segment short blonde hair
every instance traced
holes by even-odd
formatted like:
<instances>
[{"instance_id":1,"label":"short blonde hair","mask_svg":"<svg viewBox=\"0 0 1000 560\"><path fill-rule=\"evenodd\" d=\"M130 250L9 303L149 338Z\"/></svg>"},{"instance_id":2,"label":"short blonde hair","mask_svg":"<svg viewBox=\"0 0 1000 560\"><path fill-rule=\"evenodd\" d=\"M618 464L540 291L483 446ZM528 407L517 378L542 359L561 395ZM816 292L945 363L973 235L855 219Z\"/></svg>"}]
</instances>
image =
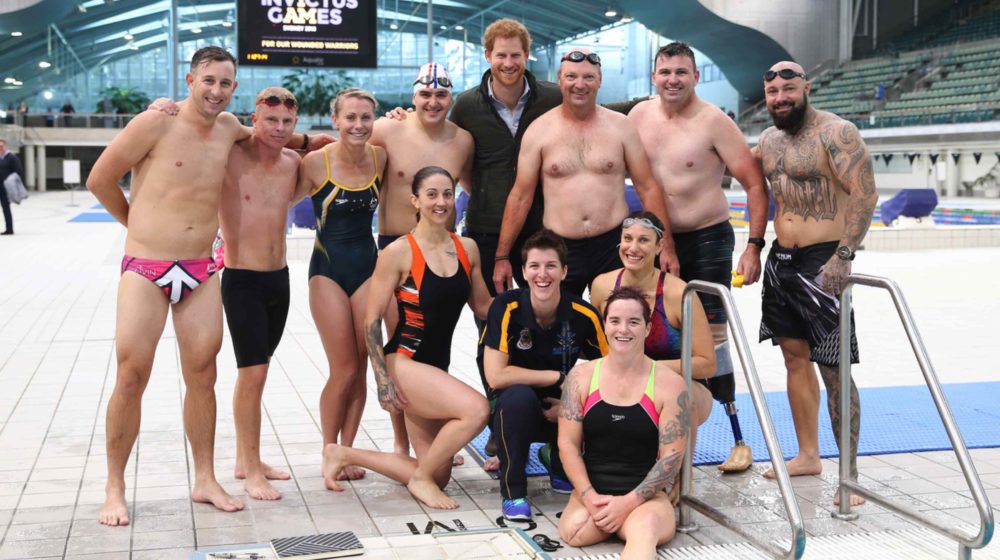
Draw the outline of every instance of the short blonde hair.
<instances>
[{"instance_id":1,"label":"short blonde hair","mask_svg":"<svg viewBox=\"0 0 1000 560\"><path fill-rule=\"evenodd\" d=\"M483 40L483 45L486 51L492 51L494 46L495 40L499 38L518 38L522 44L524 52L529 52L532 40L527 29L521 22L508 18L504 18L495 21L488 26L484 31Z\"/></svg>"},{"instance_id":2,"label":"short blonde hair","mask_svg":"<svg viewBox=\"0 0 1000 560\"><path fill-rule=\"evenodd\" d=\"M336 115L343 100L350 98L362 99L368 101L373 105L373 109L377 109L378 103L374 95L370 92L364 89L355 87L349 87L338 92L334 99L330 102L331 114Z\"/></svg>"},{"instance_id":3,"label":"short blonde hair","mask_svg":"<svg viewBox=\"0 0 1000 560\"><path fill-rule=\"evenodd\" d=\"M273 87L267 87L259 91L255 98L255 106L268 97L272 96L276 96L283 100L290 99L296 103L296 107L299 105L294 94L285 88L275 86Z\"/></svg>"}]
</instances>

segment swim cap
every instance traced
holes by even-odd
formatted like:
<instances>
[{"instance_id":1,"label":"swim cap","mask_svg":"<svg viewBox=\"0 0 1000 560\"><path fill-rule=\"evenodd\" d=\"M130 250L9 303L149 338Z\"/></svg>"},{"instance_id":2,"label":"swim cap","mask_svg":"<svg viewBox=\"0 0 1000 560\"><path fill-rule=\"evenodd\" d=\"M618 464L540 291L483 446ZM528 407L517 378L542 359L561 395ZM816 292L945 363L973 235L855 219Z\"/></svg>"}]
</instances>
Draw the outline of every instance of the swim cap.
<instances>
[{"instance_id":1,"label":"swim cap","mask_svg":"<svg viewBox=\"0 0 1000 560\"><path fill-rule=\"evenodd\" d=\"M445 67L439 64L433 63L426 63L421 67L413 84L413 89L414 95L423 89L446 89L451 90L452 84L449 73Z\"/></svg>"}]
</instances>

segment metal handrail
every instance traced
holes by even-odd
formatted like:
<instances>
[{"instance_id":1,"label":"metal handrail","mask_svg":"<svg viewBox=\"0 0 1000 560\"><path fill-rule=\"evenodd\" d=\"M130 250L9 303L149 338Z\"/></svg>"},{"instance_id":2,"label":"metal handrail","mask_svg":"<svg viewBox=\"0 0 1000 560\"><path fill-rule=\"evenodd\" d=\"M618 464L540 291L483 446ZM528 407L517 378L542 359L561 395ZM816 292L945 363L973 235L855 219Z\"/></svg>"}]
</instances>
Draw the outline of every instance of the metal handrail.
<instances>
[{"instance_id":1,"label":"metal handrail","mask_svg":"<svg viewBox=\"0 0 1000 560\"><path fill-rule=\"evenodd\" d=\"M695 280L688 283L683 292L681 338L681 361L683 377L690 393L692 382L692 302L696 292L708 293L721 298L737 351L773 466L779 488L781 492L791 532L789 548L784 550L774 542L762 540L760 536L752 534L722 512L690 494L691 486L692 455L691 438L688 438L680 481L681 486L678 531L688 533L697 529L697 525L689 519L690 513L686 506L693 508L717 523L737 533L775 558L801 558L804 553L806 536L803 519L798 506L756 369L748 347L741 320L730 291L721 284Z\"/></svg>"},{"instance_id":2,"label":"metal handrail","mask_svg":"<svg viewBox=\"0 0 1000 560\"><path fill-rule=\"evenodd\" d=\"M840 297L840 350L841 402L841 424L839 436L840 459L839 510L831 515L835 518L849 520L856 519L858 514L850 509L849 491L862 496L889 510L902 514L930 529L959 543L959 559L971 559L971 550L982 548L992 539L994 524L993 512L967 448L961 435L902 292L893 280L875 276L856 274L850 276ZM972 537L954 528L946 527L915 509L891 501L851 479L850 466L850 400L851 362L850 358L851 310L851 293L854 284L885 289L889 292L929 389L978 510L981 524L978 534Z\"/></svg>"}]
</instances>

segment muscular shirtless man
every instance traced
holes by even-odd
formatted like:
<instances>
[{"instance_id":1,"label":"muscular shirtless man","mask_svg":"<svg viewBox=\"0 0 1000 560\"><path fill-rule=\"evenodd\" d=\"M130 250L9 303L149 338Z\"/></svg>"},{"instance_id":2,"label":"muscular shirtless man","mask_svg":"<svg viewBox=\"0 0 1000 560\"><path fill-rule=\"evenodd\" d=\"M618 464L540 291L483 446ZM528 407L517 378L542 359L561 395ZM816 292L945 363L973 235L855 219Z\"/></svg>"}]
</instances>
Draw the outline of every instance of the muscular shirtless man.
<instances>
[{"instance_id":1,"label":"muscular shirtless man","mask_svg":"<svg viewBox=\"0 0 1000 560\"><path fill-rule=\"evenodd\" d=\"M229 495L218 483L214 474L214 460L216 355L221 347L222 331L221 297L210 250L218 228L219 204L228 155L234 143L252 134L232 114L223 112L236 87L234 57L220 47L207 47L197 50L186 78L190 98L180 103L176 118L160 111L148 111L137 116L119 133L94 165L86 184L110 213L127 228L116 320L117 380L108 405L106 442L108 477L105 502L98 519L105 525L127 525L130 517L125 499L124 469L140 428L141 398L151 372L154 355L169 309L173 308L173 318L185 384L184 423L195 463L195 481L191 499L231 512L244 508L241 501ZM126 199L116 182L131 168L134 174L130 201Z\"/></svg>"},{"instance_id":2,"label":"muscular shirtless man","mask_svg":"<svg viewBox=\"0 0 1000 560\"><path fill-rule=\"evenodd\" d=\"M385 148L389 156L385 173L378 215L379 249L413 229L417 222L411 199L412 177L418 170L428 166L437 166L446 169L468 189L474 145L472 135L446 119L453 102L451 80L446 68L439 64L427 63L422 66L413 84L413 103L415 107L415 118L398 119L382 118L375 122L371 143ZM395 325L389 325L390 333Z\"/></svg>"},{"instance_id":3,"label":"muscular shirtless man","mask_svg":"<svg viewBox=\"0 0 1000 560\"><path fill-rule=\"evenodd\" d=\"M683 281L702 280L729 286L735 239L729 216L729 203L720 186L726 168L745 187L750 215L750 236L736 269L748 284L755 282L760 275L760 253L767 221L768 199L762 175L736 123L717 107L698 98L695 90L699 77L693 51L686 43L674 42L659 49L655 56L652 77L657 96L638 104L628 115L636 125L655 178L666 189L665 198ZM734 433L735 444L728 459L718 468L727 472L741 472L752 465L752 451L744 444L736 412L733 367L727 337L727 322L721 298L699 293L713 332L717 369L715 377L701 380L711 391L715 400L724 405Z\"/></svg>"},{"instance_id":4,"label":"muscular shirtless man","mask_svg":"<svg viewBox=\"0 0 1000 560\"><path fill-rule=\"evenodd\" d=\"M567 53L562 59L558 74L558 82L563 98L561 105L538 118L524 134L518 160L516 180L506 203L498 245L493 281L498 292L506 290L511 280L510 251L531 206L537 183L541 176L544 205L543 225L566 239L568 248L568 277L563 281L568 291L580 295L596 275L619 267L618 249L621 222L628 213L624 187L625 171L629 172L644 207L661 218L669 229L662 188L653 176L636 129L626 117L596 104L597 92L601 84L600 57L583 49ZM672 241L667 236L661 256L661 266L675 274L679 272Z\"/></svg>"},{"instance_id":5,"label":"muscular shirtless man","mask_svg":"<svg viewBox=\"0 0 1000 560\"><path fill-rule=\"evenodd\" d=\"M257 93L253 115L254 135L234 146L229 155L219 214L223 237L226 243L225 266L221 283L222 299L239 370L233 397L233 408L237 439L236 478L245 479L244 488L250 498L265 500L281 499L281 493L269 483L267 479L289 479L290 475L261 462L260 451L261 400L270 360L281 338L289 306L289 278L286 260L286 226L288 205L307 193L295 194L300 157L293 151L284 147L290 139L297 121L297 100L291 92L281 87L268 87Z\"/></svg>"},{"instance_id":6,"label":"muscular shirtless man","mask_svg":"<svg viewBox=\"0 0 1000 560\"><path fill-rule=\"evenodd\" d=\"M877 198L870 155L855 125L833 114L812 108L808 101L810 85L801 66L793 62L779 62L764 74L766 104L775 125L762 133L753 151L769 180L776 204L775 226L777 240L770 252L764 269L760 341L770 339L781 347L787 370L788 395L800 453L786 465L790 475L820 474L822 467L818 452L818 422L819 388L812 362L816 362L828 394L828 406L835 438L839 437L841 421L850 421L852 479L857 477L856 459L860 420L859 396L852 380L849 419L840 418L841 384L839 373L839 296L851 271L852 260L869 227ZM851 362L858 362L857 342L852 331ZM865 502L860 496L851 496L852 506ZM764 475L773 479L773 470Z\"/></svg>"}]
</instances>

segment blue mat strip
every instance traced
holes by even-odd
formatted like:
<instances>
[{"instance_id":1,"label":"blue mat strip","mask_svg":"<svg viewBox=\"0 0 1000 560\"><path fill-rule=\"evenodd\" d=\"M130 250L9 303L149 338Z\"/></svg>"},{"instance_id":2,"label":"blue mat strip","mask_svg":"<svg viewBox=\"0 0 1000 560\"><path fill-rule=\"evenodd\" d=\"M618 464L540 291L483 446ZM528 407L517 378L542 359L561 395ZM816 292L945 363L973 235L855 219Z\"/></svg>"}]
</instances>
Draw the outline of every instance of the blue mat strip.
<instances>
[{"instance_id":1,"label":"blue mat strip","mask_svg":"<svg viewBox=\"0 0 1000 560\"><path fill-rule=\"evenodd\" d=\"M953 449L927 388L922 386L911 386L861 389L861 432L858 455L869 455ZM1000 447L1000 406L997 399L1000 394L1000 382L949 384L942 386L967 448ZM729 422L721 405L716 404L708 420L699 428L694 463L700 465L722 463L727 458L734 441ZM773 392L764 394L785 460L797 455L798 448L786 393ZM754 461L769 461L770 457L749 394L738 394L737 398L738 414L745 442L752 447ZM826 391L820 394L819 444L821 457L837 457L838 453L826 404ZM545 475L547 471L535 458L534 445L527 471L529 476ZM488 428L470 444L481 456L489 434Z\"/></svg>"},{"instance_id":2,"label":"blue mat strip","mask_svg":"<svg viewBox=\"0 0 1000 560\"><path fill-rule=\"evenodd\" d=\"M99 212L90 211L82 213L69 220L69 222L84 223L94 223L113 222L117 221L113 216L106 212L103 211Z\"/></svg>"}]
</instances>

